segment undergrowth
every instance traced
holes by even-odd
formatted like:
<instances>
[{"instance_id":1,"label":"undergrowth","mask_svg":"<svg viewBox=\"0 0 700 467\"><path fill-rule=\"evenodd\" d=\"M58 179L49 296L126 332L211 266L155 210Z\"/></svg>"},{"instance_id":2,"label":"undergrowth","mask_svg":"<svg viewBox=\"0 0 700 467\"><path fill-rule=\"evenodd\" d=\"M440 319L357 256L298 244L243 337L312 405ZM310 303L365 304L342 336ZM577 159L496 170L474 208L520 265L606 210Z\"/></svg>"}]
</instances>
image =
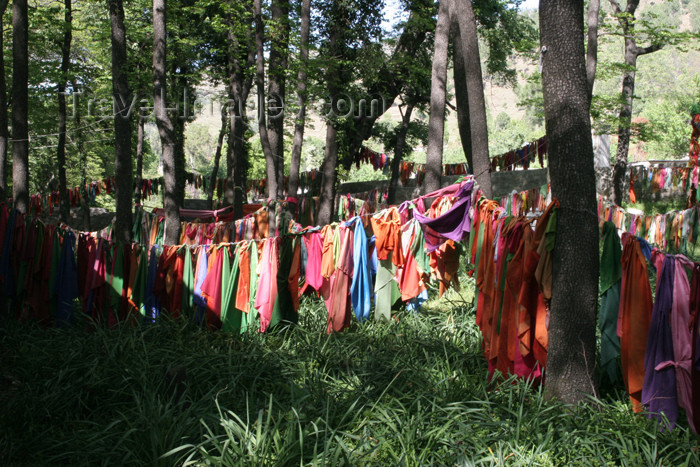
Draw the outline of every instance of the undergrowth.
<instances>
[{"instance_id":1,"label":"undergrowth","mask_svg":"<svg viewBox=\"0 0 700 467\"><path fill-rule=\"evenodd\" d=\"M88 329L81 324L68 330L46 329L5 319L0 320L0 464L157 465L296 465L300 464L445 465L700 465L695 438L683 425L671 432L661 432L653 421L633 413L624 394L571 407L544 398L542 390L525 381L506 380L497 384L489 381L471 301L469 284L459 293L450 290L442 299L429 301L419 315L397 311L391 323L366 323L339 334L325 334L326 311L320 300L303 299L299 325L264 335L254 332L239 336L204 331L188 324L165 321L153 326ZM182 380L174 384L166 375L175 368L182 372Z\"/></svg>"}]
</instances>

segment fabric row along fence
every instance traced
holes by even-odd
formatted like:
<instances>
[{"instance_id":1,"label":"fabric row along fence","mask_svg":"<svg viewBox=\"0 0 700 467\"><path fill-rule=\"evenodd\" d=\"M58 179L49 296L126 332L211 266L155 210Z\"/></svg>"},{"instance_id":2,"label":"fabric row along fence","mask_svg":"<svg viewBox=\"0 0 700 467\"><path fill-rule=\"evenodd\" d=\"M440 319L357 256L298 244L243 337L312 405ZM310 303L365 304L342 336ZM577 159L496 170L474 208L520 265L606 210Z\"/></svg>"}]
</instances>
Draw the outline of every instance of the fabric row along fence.
<instances>
[{"instance_id":1,"label":"fabric row along fence","mask_svg":"<svg viewBox=\"0 0 700 467\"><path fill-rule=\"evenodd\" d=\"M476 285L476 319L483 336L483 350L491 371L543 380L548 350L548 316L552 290L552 258L557 222L557 205L539 199L537 205L522 202L528 195L513 195L501 203L483 198L471 179L411 201L327 226L303 228L291 220L274 233L269 229L269 213L264 208L246 218L250 228L232 223L227 237L197 236L186 231L183 245L125 244L43 223L2 206L0 213L0 287L17 317L65 327L73 322L78 310L95 321L111 325L130 320L154 321L162 314L192 319L204 326L236 333L254 329L264 332L282 322L296 322L300 296L305 293L317 294L324 300L328 314L326 332L338 332L369 319L390 321L393 308L402 303L410 310L419 310L430 284L442 294L448 287L458 287L459 257L466 253ZM700 368L697 348L700 301L700 266L682 256L665 254L627 231L619 240L614 222L603 223L601 334L601 365L610 381L623 380L636 411L644 406L653 413L663 412L672 426L678 418L678 406L684 408L692 427L696 427L694 405L700 399L700 385L693 384ZM652 300L646 266L648 261L657 268L656 301ZM425 197L436 198L428 209L422 202ZM613 208L599 210L610 218ZM691 222L691 240L697 226ZM693 270L690 279L684 270Z\"/></svg>"}]
</instances>

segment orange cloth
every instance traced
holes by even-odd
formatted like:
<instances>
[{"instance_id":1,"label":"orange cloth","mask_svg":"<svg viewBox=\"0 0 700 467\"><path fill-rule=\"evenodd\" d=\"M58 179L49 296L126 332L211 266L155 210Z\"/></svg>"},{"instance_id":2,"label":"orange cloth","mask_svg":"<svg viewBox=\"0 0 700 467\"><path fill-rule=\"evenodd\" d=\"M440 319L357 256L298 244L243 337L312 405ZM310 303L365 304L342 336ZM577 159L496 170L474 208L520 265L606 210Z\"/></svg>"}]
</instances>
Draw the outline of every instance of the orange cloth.
<instances>
[{"instance_id":1,"label":"orange cloth","mask_svg":"<svg viewBox=\"0 0 700 467\"><path fill-rule=\"evenodd\" d=\"M393 252L392 261L395 266L400 267L403 265L403 257L401 249L401 226L400 215L396 207L390 207L379 216L372 216L370 220L375 238L375 242L378 260L386 260L391 252Z\"/></svg>"},{"instance_id":2,"label":"orange cloth","mask_svg":"<svg viewBox=\"0 0 700 467\"><path fill-rule=\"evenodd\" d=\"M621 261L622 265L622 282L618 320L618 331L621 341L621 361L623 378L635 412L640 412L642 408L641 401L641 393L645 375L644 360L653 304L647 270L646 259L642 253L640 245L635 236L623 232L622 239L623 248Z\"/></svg>"},{"instance_id":3,"label":"orange cloth","mask_svg":"<svg viewBox=\"0 0 700 467\"><path fill-rule=\"evenodd\" d=\"M321 234L323 241L322 253L321 272L322 277L329 278L335 269L333 241L334 234L333 229L330 225L326 225L321 229Z\"/></svg>"},{"instance_id":4,"label":"orange cloth","mask_svg":"<svg viewBox=\"0 0 700 467\"><path fill-rule=\"evenodd\" d=\"M250 281L250 254L248 248L248 242L243 242L238 246L239 264L239 275L238 284L236 292L235 304L235 308L243 312L248 313L249 309Z\"/></svg>"}]
</instances>

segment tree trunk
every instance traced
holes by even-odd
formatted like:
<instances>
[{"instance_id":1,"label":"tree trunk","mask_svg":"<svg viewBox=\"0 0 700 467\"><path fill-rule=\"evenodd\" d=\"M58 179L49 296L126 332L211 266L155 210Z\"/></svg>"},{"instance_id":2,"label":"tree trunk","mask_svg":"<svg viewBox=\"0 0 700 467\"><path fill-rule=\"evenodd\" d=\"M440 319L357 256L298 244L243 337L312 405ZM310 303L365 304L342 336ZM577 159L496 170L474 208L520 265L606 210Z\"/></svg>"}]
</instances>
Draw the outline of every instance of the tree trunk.
<instances>
[{"instance_id":1,"label":"tree trunk","mask_svg":"<svg viewBox=\"0 0 700 467\"><path fill-rule=\"evenodd\" d=\"M142 201L141 197L142 195L143 171L143 159L144 129L144 117L139 113L137 128L136 162L136 175L134 195L134 202L136 205L140 205Z\"/></svg>"},{"instance_id":2,"label":"tree trunk","mask_svg":"<svg viewBox=\"0 0 700 467\"><path fill-rule=\"evenodd\" d=\"M183 98L183 108L177 107L181 109L172 121L173 121L175 148L175 164L176 190L176 196L177 202L180 207L184 206L186 182L186 165L185 142L185 133L186 117L183 110L188 104L184 101L189 96L187 79L183 76L188 73L187 65L181 63L174 68L179 68L179 75L177 81L178 86L174 95L176 102L180 99L178 92L182 89L184 93ZM177 74L175 69L172 76Z\"/></svg>"},{"instance_id":3,"label":"tree trunk","mask_svg":"<svg viewBox=\"0 0 700 467\"><path fill-rule=\"evenodd\" d=\"M467 0L452 0L459 27L465 68L465 73L468 101L471 149L474 166L472 169L479 186L487 198L492 198L492 193L490 171L490 161L488 145L488 132L481 66L476 21L471 2ZM459 47L455 43L455 48Z\"/></svg>"},{"instance_id":4,"label":"tree trunk","mask_svg":"<svg viewBox=\"0 0 700 467\"><path fill-rule=\"evenodd\" d=\"M166 74L166 55L167 51L166 44L167 39L166 20L166 0L153 0L153 23L154 31L153 38L154 42L153 53L154 107L157 125L161 142L164 185L164 204L166 221L165 232L165 244L172 245L179 243L180 231L180 214L177 199L177 191L175 143L174 127L166 108L165 100L167 95Z\"/></svg>"},{"instance_id":5,"label":"tree trunk","mask_svg":"<svg viewBox=\"0 0 700 467\"><path fill-rule=\"evenodd\" d=\"M81 93L75 93L74 96L75 134L75 138L74 142L76 146L80 161L81 172L80 195L81 221L82 230L91 231L90 207L88 203L87 182L87 155L84 149L82 134L80 96ZM78 88L73 80L72 86L74 90Z\"/></svg>"},{"instance_id":6,"label":"tree trunk","mask_svg":"<svg viewBox=\"0 0 700 467\"><path fill-rule=\"evenodd\" d=\"M597 65L598 39L599 12L600 8L600 0L590 0L587 17L588 28L587 35L586 67L589 96L589 100L592 99L594 85Z\"/></svg>"},{"instance_id":7,"label":"tree trunk","mask_svg":"<svg viewBox=\"0 0 700 467\"><path fill-rule=\"evenodd\" d=\"M0 202L4 202L7 197L7 156L9 139L8 122L8 108L4 56L4 34L3 19L8 4L8 0L1 0L0 3Z\"/></svg>"},{"instance_id":8,"label":"tree trunk","mask_svg":"<svg viewBox=\"0 0 700 467\"><path fill-rule=\"evenodd\" d=\"M391 177L388 192L387 203L392 206L396 201L396 191L398 184L400 165L402 160L405 147L406 139L412 113L414 107L414 103L408 103L402 117L402 123L396 135L396 144L394 150L394 157L391 166Z\"/></svg>"},{"instance_id":9,"label":"tree trunk","mask_svg":"<svg viewBox=\"0 0 700 467\"><path fill-rule=\"evenodd\" d=\"M273 26L270 40L271 46L269 56L269 66L268 75L269 85L268 134L272 156L276 166L277 189L276 198L283 199L285 190L284 177L284 106L286 99L286 72L288 65L289 26L289 4L287 0L273 0L271 4L271 17Z\"/></svg>"},{"instance_id":10,"label":"tree trunk","mask_svg":"<svg viewBox=\"0 0 700 467\"><path fill-rule=\"evenodd\" d=\"M268 199L276 199L277 193L277 175L276 162L271 148L267 130L266 119L264 62L264 26L262 17L261 0L254 0L256 56L256 76L258 107L257 112L259 135L266 163L266 175L267 179L266 194Z\"/></svg>"},{"instance_id":11,"label":"tree trunk","mask_svg":"<svg viewBox=\"0 0 700 467\"><path fill-rule=\"evenodd\" d=\"M424 184L425 194L437 190L441 187L442 161L444 138L445 105L446 91L446 79L449 39L451 0L440 0L435 36L434 52L431 77L431 90L428 139L426 162L426 172Z\"/></svg>"},{"instance_id":12,"label":"tree trunk","mask_svg":"<svg viewBox=\"0 0 700 467\"><path fill-rule=\"evenodd\" d=\"M335 197L335 186L337 175L336 171L338 151L337 133L337 129L331 121L327 121L324 158L321 169L321 183L320 198L317 217L317 224L323 226L331 223L333 212Z\"/></svg>"},{"instance_id":13,"label":"tree trunk","mask_svg":"<svg viewBox=\"0 0 700 467\"><path fill-rule=\"evenodd\" d=\"M246 199L246 184L248 165L248 146L246 132L248 122L245 112L245 106L252 83L252 75L250 71L255 61L255 48L252 30L248 29L243 45L234 31L236 24L231 16L226 19L229 25L228 38L228 51L227 55L229 79L228 87L229 97L229 107L228 112L230 121L229 130L227 160L226 201L233 205L235 218L242 218L242 205Z\"/></svg>"},{"instance_id":14,"label":"tree trunk","mask_svg":"<svg viewBox=\"0 0 700 467\"><path fill-rule=\"evenodd\" d=\"M13 0L13 16L12 20L13 32L13 69L12 92L12 127L13 149L13 191L14 207L21 212L26 214L29 210L29 178L28 155L29 148L28 141L28 13L27 0Z\"/></svg>"},{"instance_id":15,"label":"tree trunk","mask_svg":"<svg viewBox=\"0 0 700 467\"><path fill-rule=\"evenodd\" d=\"M131 130L129 110L131 97L128 85L127 68L127 46L123 4L122 0L109 0L109 6L111 25L113 98L115 103L116 114L114 118L115 156L116 198L116 220L114 232L114 238L118 241L127 243L131 241L132 225L132 192L133 186L131 140Z\"/></svg>"},{"instance_id":16,"label":"tree trunk","mask_svg":"<svg viewBox=\"0 0 700 467\"><path fill-rule=\"evenodd\" d=\"M590 107L584 49L583 0L547 0L540 2L539 18L541 47L544 51L542 58L542 81L552 194L560 203L553 256L553 278L549 328L549 350L547 360L547 394L569 403L575 403L584 399L585 394L595 394L596 328L596 316L598 292L598 220L596 211L595 177L590 126Z\"/></svg>"},{"instance_id":17,"label":"tree trunk","mask_svg":"<svg viewBox=\"0 0 700 467\"><path fill-rule=\"evenodd\" d=\"M622 98L622 102L619 114L618 141L613 176L614 198L614 203L621 206L625 198L625 186L630 138L633 97L635 81L635 75L637 56L633 51L635 49L627 43L633 41L629 38L625 40L625 63L628 69L623 75Z\"/></svg>"},{"instance_id":18,"label":"tree trunk","mask_svg":"<svg viewBox=\"0 0 700 467\"><path fill-rule=\"evenodd\" d=\"M295 129L294 133L287 195L296 198L298 194L300 165L305 123L306 105L306 85L307 73L306 68L308 61L308 47L310 31L310 0L302 0L301 13L301 26L300 63L297 80L297 101L299 109L295 121Z\"/></svg>"},{"instance_id":19,"label":"tree trunk","mask_svg":"<svg viewBox=\"0 0 700 467\"><path fill-rule=\"evenodd\" d=\"M453 45L453 59L454 65L453 74L458 125L461 143L470 172L474 174L471 140L471 130L469 116L469 105L467 89L464 56L460 31L458 22L456 16L452 18L451 33Z\"/></svg>"},{"instance_id":20,"label":"tree trunk","mask_svg":"<svg viewBox=\"0 0 700 467\"><path fill-rule=\"evenodd\" d=\"M72 36L72 0L65 0L64 4L65 14L64 34L61 46L61 55L60 76L58 84L58 129L57 158L59 185L59 197L60 201L59 210L59 217L62 222L67 223L70 217L70 209L67 191L66 174L66 162L65 155L67 119L66 112L66 85L68 78L68 73L70 62L70 52Z\"/></svg>"},{"instance_id":21,"label":"tree trunk","mask_svg":"<svg viewBox=\"0 0 700 467\"><path fill-rule=\"evenodd\" d=\"M210 210L213 206L213 195L219 169L223 143L226 134L228 129L228 116L224 106L221 107L221 125L218 137L216 150L215 152L214 165L211 172L207 192L207 202Z\"/></svg>"}]
</instances>

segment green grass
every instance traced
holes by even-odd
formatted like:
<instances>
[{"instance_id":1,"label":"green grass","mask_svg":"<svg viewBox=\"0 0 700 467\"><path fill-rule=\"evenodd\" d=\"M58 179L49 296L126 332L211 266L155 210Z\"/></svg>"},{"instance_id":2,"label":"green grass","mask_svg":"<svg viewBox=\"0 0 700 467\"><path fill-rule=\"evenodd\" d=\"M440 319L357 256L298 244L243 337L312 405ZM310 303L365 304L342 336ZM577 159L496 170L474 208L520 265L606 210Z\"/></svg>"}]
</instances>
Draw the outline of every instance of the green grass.
<instances>
[{"instance_id":1,"label":"green grass","mask_svg":"<svg viewBox=\"0 0 700 467\"><path fill-rule=\"evenodd\" d=\"M654 422L632 413L624 395L569 408L544 398L541 390L523 381L508 380L497 385L489 382L471 306L467 305L471 287L465 286L461 295L451 290L441 300L432 300L420 315L397 312L393 323L356 325L343 334L325 335L326 309L315 299L303 300L299 326L264 336L254 332L241 336L207 332L182 323L164 322L156 326L87 330L81 324L69 330L44 329L6 319L0 319L0 464L157 465L297 465L301 464L444 465L699 465L695 438L683 425L672 432L660 432ZM178 366L186 368L185 394L178 400L166 381L164 369Z\"/></svg>"}]
</instances>

